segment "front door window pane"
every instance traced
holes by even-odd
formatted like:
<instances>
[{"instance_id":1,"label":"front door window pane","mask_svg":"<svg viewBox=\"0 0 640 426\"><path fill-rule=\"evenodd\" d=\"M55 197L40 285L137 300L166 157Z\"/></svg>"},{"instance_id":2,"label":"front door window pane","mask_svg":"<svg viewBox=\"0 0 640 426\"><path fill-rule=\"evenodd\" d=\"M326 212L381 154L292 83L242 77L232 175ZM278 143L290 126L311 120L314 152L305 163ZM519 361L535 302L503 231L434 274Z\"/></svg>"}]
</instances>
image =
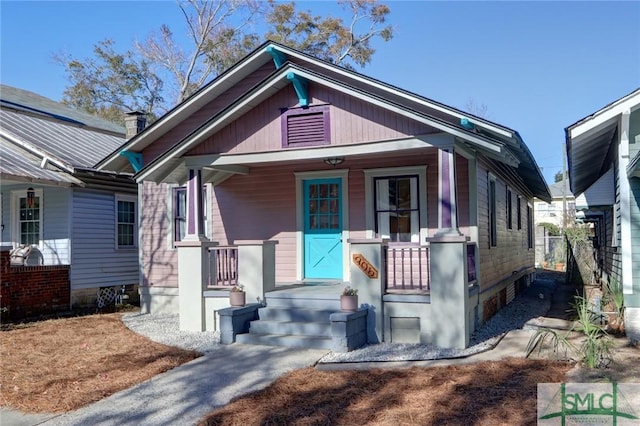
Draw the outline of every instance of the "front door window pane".
<instances>
[{"instance_id":1,"label":"front door window pane","mask_svg":"<svg viewBox=\"0 0 640 426\"><path fill-rule=\"evenodd\" d=\"M321 229L325 230L332 229L340 229L340 211L339 192L337 184L311 184L309 187L309 219L309 229Z\"/></svg>"}]
</instances>

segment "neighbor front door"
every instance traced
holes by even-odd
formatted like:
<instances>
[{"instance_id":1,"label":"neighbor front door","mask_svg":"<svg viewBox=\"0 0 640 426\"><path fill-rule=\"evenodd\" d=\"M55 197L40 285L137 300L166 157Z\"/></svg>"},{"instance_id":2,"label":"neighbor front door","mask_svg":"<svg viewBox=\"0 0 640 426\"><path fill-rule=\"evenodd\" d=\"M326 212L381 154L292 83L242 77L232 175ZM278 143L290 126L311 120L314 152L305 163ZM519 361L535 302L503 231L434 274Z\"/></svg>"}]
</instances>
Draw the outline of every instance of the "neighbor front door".
<instances>
[{"instance_id":1,"label":"neighbor front door","mask_svg":"<svg viewBox=\"0 0 640 426\"><path fill-rule=\"evenodd\" d=\"M343 260L342 245L342 220L341 179L336 178L304 180L304 277L308 279L342 279Z\"/></svg>"}]
</instances>

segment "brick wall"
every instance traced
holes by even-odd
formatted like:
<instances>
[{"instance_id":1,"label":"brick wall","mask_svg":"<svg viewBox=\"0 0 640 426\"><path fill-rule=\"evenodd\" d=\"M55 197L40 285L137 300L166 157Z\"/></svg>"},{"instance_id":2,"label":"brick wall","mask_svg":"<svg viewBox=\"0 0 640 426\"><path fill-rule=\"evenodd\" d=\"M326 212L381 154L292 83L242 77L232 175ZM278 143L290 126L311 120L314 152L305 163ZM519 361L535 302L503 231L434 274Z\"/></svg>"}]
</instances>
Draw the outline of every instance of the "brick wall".
<instances>
[{"instance_id":1,"label":"brick wall","mask_svg":"<svg viewBox=\"0 0 640 426\"><path fill-rule=\"evenodd\" d=\"M70 298L69 265L43 266L10 266L9 250L1 250L0 255L0 265L1 293L0 304L2 308L2 318L15 320L27 317L66 311L70 310Z\"/></svg>"}]
</instances>

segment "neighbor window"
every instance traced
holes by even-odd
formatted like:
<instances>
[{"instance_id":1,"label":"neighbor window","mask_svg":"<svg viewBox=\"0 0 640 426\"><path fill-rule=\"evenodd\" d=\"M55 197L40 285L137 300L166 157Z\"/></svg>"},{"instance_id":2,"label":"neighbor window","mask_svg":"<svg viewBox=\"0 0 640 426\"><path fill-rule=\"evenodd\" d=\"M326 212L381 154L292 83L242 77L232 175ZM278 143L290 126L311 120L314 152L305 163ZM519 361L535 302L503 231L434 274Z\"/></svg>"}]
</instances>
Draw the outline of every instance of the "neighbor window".
<instances>
[{"instance_id":1,"label":"neighbor window","mask_svg":"<svg viewBox=\"0 0 640 426\"><path fill-rule=\"evenodd\" d=\"M517 202L516 206L517 210L517 229L520 230L522 229L522 225L521 198L519 195L517 198Z\"/></svg>"},{"instance_id":2,"label":"neighbor window","mask_svg":"<svg viewBox=\"0 0 640 426\"><path fill-rule=\"evenodd\" d=\"M534 228L533 219L532 208L529 206L527 206L527 232L528 248L532 250L534 243Z\"/></svg>"},{"instance_id":3,"label":"neighbor window","mask_svg":"<svg viewBox=\"0 0 640 426\"><path fill-rule=\"evenodd\" d=\"M18 217L19 239L19 244L24 245L38 245L40 241L41 229L41 197L34 195L32 196L19 197L19 212Z\"/></svg>"},{"instance_id":4,"label":"neighbor window","mask_svg":"<svg viewBox=\"0 0 640 426\"><path fill-rule=\"evenodd\" d=\"M513 224L512 203L512 191L508 189L506 191L506 204L507 222L507 226L508 230L513 228Z\"/></svg>"},{"instance_id":5,"label":"neighbor window","mask_svg":"<svg viewBox=\"0 0 640 426\"><path fill-rule=\"evenodd\" d=\"M399 176L397 177L387 177L375 178L375 207L376 233L379 237L388 238L393 242L419 242L420 228L420 213L418 192L418 176Z\"/></svg>"},{"instance_id":6,"label":"neighbor window","mask_svg":"<svg viewBox=\"0 0 640 426\"><path fill-rule=\"evenodd\" d=\"M173 188L173 242L182 241L186 235L187 209L187 194L186 187ZM206 187L203 187L203 212L204 216L203 220L204 224L204 232L207 236L207 212L206 191Z\"/></svg>"},{"instance_id":7,"label":"neighbor window","mask_svg":"<svg viewBox=\"0 0 640 426\"><path fill-rule=\"evenodd\" d=\"M136 247L136 235L137 223L136 218L137 214L136 209L137 202L135 197L130 196L116 195L116 210L117 244L118 248L132 248Z\"/></svg>"}]
</instances>

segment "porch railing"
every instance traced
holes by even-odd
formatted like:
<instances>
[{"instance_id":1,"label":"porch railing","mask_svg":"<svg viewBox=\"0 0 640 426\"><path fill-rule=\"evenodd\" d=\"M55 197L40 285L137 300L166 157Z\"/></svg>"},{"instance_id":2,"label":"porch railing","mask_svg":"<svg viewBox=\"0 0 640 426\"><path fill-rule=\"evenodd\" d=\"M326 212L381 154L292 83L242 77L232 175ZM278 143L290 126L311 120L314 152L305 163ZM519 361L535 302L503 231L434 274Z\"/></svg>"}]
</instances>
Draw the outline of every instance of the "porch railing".
<instances>
[{"instance_id":1,"label":"porch railing","mask_svg":"<svg viewBox=\"0 0 640 426\"><path fill-rule=\"evenodd\" d=\"M475 243L467 243L467 268L468 266L467 282L470 284L477 280L476 271L476 248Z\"/></svg>"},{"instance_id":2,"label":"porch railing","mask_svg":"<svg viewBox=\"0 0 640 426\"><path fill-rule=\"evenodd\" d=\"M387 281L386 286L387 290L409 290L422 292L426 292L430 291L429 260L429 250L428 246L398 246L394 245L387 247L386 251L385 262L387 266Z\"/></svg>"},{"instance_id":3,"label":"porch railing","mask_svg":"<svg viewBox=\"0 0 640 426\"><path fill-rule=\"evenodd\" d=\"M209 249L209 272L208 287L230 287L238 284L238 248L235 246L217 246ZM212 271L216 270L215 277Z\"/></svg>"}]
</instances>

